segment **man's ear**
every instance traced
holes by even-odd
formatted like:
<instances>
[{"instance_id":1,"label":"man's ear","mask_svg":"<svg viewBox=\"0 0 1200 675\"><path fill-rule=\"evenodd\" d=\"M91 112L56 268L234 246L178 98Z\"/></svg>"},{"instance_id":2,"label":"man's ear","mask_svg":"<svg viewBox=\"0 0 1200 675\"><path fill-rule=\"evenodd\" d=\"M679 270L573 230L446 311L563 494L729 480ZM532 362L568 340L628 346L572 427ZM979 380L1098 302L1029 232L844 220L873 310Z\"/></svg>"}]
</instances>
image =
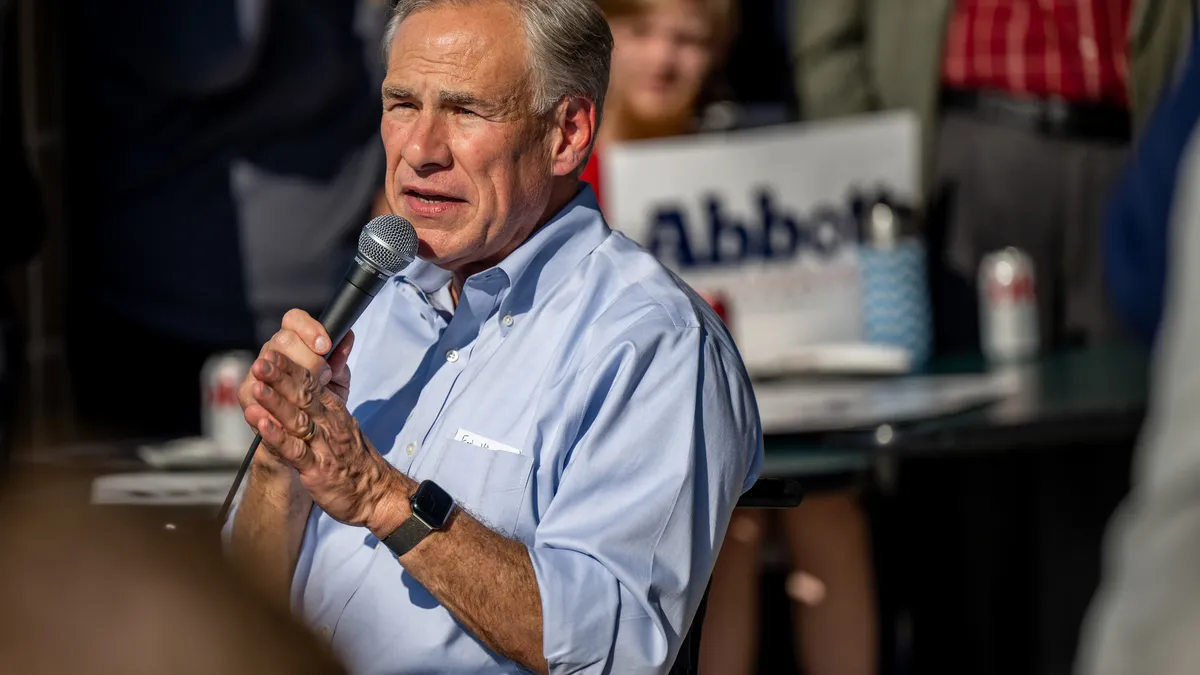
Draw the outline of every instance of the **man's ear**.
<instances>
[{"instance_id":1,"label":"man's ear","mask_svg":"<svg viewBox=\"0 0 1200 675\"><path fill-rule=\"evenodd\" d=\"M596 130L596 105L592 100L581 96L572 96L566 98L558 104L555 114L554 144L551 157L554 176L568 176L580 171L592 145Z\"/></svg>"}]
</instances>

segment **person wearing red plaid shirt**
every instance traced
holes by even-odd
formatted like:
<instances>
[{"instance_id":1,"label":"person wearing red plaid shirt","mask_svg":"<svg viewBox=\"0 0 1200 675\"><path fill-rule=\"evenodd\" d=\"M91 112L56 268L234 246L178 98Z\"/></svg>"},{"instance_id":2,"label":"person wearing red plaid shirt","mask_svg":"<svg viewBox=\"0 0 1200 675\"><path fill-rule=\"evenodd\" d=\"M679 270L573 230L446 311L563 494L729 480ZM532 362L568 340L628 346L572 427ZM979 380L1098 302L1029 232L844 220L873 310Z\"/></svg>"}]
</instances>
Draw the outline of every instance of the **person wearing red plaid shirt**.
<instances>
[{"instance_id":1,"label":"person wearing red plaid shirt","mask_svg":"<svg viewBox=\"0 0 1200 675\"><path fill-rule=\"evenodd\" d=\"M937 350L943 353L978 347L978 323L961 317L977 315L974 274L983 254L1009 245L1024 249L1034 260L1043 346L1050 349L1124 339L1124 332L1110 309L1103 281L1099 223L1103 203L1134 134L1172 75L1196 17L1195 0L797 0L793 35L797 92L804 117L818 118L903 107L916 111L922 122L927 192L925 234L930 247Z\"/></svg>"},{"instance_id":2,"label":"person wearing red plaid shirt","mask_svg":"<svg viewBox=\"0 0 1200 675\"><path fill-rule=\"evenodd\" d=\"M1196 0L794 0L792 43L795 86L802 118L819 119L883 110L913 110L921 123L926 194L922 221L929 255L937 353L944 354L979 347L975 275L979 259L990 250L1015 244L1034 258L1043 342L1048 349L1120 339L1122 330L1109 307L1102 275L1101 223L1104 201L1130 145L1163 91L1174 81L1196 21ZM1012 487L999 478L974 481L971 503L994 520L979 523L958 512L920 522L919 538L894 545L918 550L893 562L892 582L881 586L883 659L900 658L911 672L958 672L985 675L1018 672L1065 672L1072 659L1082 607L1069 599L1090 596L1086 569L1046 590L1048 578L1026 579L1021 564L1072 565L1071 560L1032 560L1038 552L1019 550L1025 540L1004 530Z\"/></svg>"}]
</instances>

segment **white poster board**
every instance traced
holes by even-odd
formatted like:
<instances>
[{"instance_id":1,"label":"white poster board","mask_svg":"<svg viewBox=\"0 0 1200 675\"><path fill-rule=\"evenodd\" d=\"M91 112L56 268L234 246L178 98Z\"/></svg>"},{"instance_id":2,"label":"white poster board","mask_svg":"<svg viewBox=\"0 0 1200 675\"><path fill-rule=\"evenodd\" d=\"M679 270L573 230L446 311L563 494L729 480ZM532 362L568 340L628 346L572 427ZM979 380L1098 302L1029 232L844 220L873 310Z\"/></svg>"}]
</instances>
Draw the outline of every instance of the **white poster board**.
<instances>
[{"instance_id":1,"label":"white poster board","mask_svg":"<svg viewBox=\"0 0 1200 675\"><path fill-rule=\"evenodd\" d=\"M920 180L918 119L909 112L893 112L822 122L624 144L609 148L602 163L605 209L610 224L650 249L696 290L722 293L728 304L730 329L748 366L772 362L793 346L860 341L862 330L857 242L859 225L854 205L883 194L897 203L916 204Z\"/></svg>"}]
</instances>

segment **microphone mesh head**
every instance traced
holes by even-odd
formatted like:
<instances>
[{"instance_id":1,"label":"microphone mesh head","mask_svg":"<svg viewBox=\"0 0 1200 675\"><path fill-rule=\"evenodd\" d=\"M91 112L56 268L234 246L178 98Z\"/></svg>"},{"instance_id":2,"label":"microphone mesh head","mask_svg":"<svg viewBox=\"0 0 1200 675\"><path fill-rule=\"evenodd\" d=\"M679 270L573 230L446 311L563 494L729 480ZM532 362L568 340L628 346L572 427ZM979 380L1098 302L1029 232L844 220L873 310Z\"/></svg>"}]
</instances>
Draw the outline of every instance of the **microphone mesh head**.
<instances>
[{"instance_id":1,"label":"microphone mesh head","mask_svg":"<svg viewBox=\"0 0 1200 675\"><path fill-rule=\"evenodd\" d=\"M396 274L408 266L416 257L418 242L417 236L411 223L402 217L388 214L376 217L367 224L361 231L358 244L358 253L361 258L389 276Z\"/></svg>"}]
</instances>

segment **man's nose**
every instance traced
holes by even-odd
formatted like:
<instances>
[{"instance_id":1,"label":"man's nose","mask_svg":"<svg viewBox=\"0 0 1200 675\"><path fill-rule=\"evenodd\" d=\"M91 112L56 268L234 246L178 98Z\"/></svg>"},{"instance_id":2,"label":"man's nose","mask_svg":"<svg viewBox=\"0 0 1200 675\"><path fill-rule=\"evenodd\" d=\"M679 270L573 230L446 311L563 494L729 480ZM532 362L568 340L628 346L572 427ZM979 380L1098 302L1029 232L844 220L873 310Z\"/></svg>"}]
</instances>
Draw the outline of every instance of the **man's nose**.
<instances>
[{"instance_id":1,"label":"man's nose","mask_svg":"<svg viewBox=\"0 0 1200 675\"><path fill-rule=\"evenodd\" d=\"M421 115L419 120L411 127L402 149L402 158L415 172L426 172L449 166L451 162L450 148L445 135L445 126L436 114L426 113Z\"/></svg>"}]
</instances>

